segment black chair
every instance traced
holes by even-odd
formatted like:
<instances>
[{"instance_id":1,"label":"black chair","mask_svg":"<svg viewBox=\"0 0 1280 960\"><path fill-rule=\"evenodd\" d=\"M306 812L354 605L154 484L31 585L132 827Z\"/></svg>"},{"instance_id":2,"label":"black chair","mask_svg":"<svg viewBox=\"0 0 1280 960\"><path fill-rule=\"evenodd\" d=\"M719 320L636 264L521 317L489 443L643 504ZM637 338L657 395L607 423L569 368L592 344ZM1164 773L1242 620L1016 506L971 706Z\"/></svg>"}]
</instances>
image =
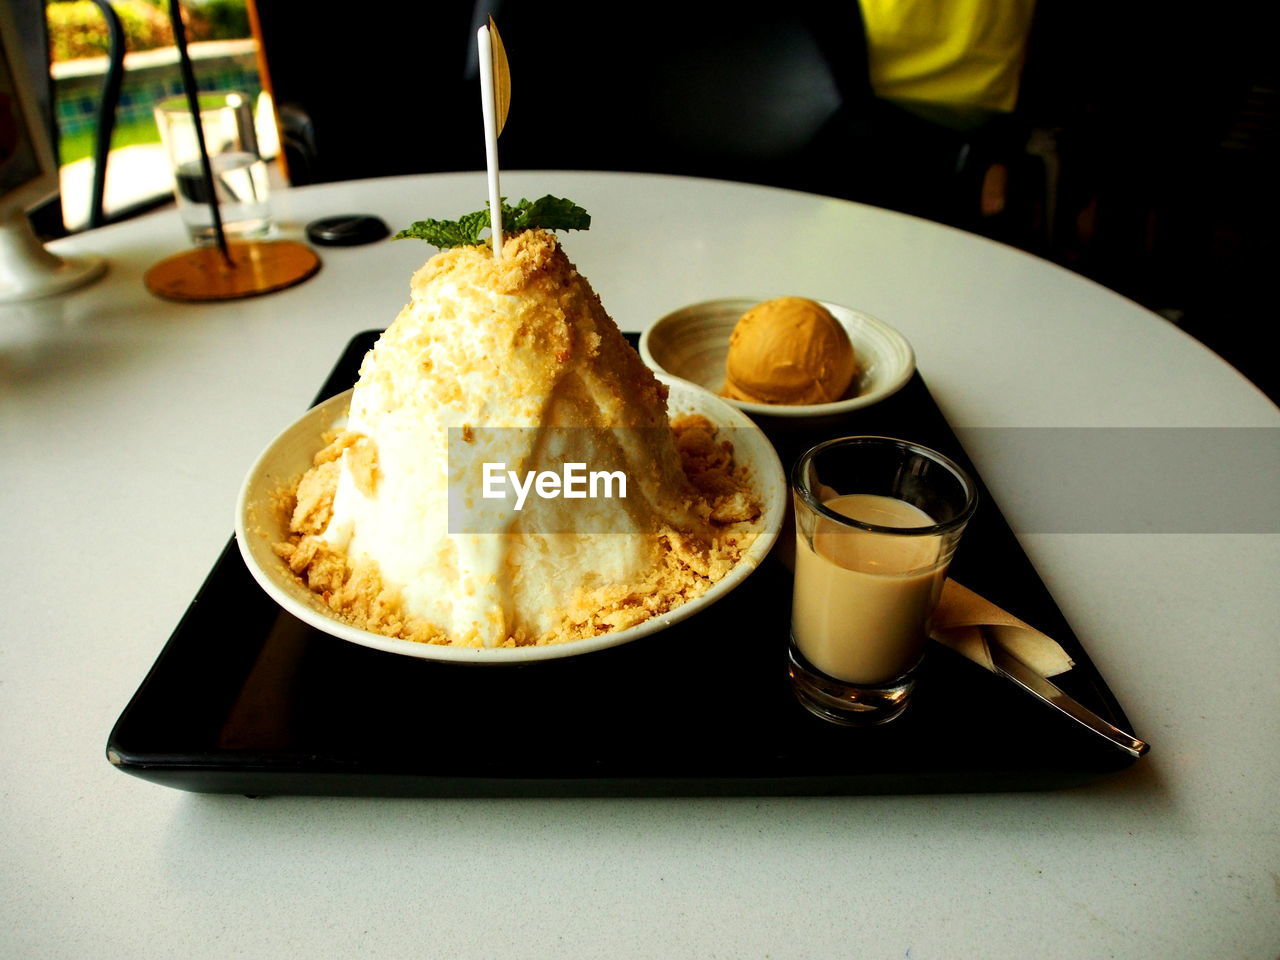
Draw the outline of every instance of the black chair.
<instances>
[{"instance_id":1,"label":"black chair","mask_svg":"<svg viewBox=\"0 0 1280 960\"><path fill-rule=\"evenodd\" d=\"M258 3L261 35L273 95L287 119L286 142L308 125L312 136L299 140L308 178L319 181L416 172L480 169L484 164L475 54L475 29L492 9L507 46L513 75L513 109L501 142L503 167L636 170L694 174L795 186L804 149L854 86L859 97L868 93L857 5L830 5L844 20L835 31L816 14L741 17L740 10L711 10L659 0L639 8L629 23L603 22L594 4L561 0L547 3L400 5L395 14L338 25L319 21L297 0Z\"/></svg>"},{"instance_id":2,"label":"black chair","mask_svg":"<svg viewBox=\"0 0 1280 960\"><path fill-rule=\"evenodd\" d=\"M104 207L105 201L105 179L124 71L125 39L122 25L118 15L108 0L92 0L102 13L108 29L109 37L108 68L105 74L98 109L94 144L93 169L88 226L93 229L107 223Z\"/></svg>"},{"instance_id":3,"label":"black chair","mask_svg":"<svg viewBox=\"0 0 1280 960\"><path fill-rule=\"evenodd\" d=\"M628 170L708 176L845 195L855 162L817 150L828 127L846 113L858 113L871 99L861 21L856 3L807 3L790 9L745 13L741 7L658 1L639 7L626 23L609 22L594 15L595 5L577 0L560 0L552 4L504 3L495 14L509 53L513 78L512 110L502 144L504 162L516 168L577 168Z\"/></svg>"}]
</instances>

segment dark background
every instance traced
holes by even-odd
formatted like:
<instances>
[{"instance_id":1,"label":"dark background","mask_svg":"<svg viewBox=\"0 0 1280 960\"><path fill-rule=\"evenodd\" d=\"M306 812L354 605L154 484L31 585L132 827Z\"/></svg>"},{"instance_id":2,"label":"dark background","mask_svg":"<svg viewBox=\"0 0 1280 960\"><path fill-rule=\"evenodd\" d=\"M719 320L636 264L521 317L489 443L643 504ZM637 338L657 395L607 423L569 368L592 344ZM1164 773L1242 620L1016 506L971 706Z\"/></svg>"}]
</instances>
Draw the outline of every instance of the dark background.
<instances>
[{"instance_id":1,"label":"dark background","mask_svg":"<svg viewBox=\"0 0 1280 960\"><path fill-rule=\"evenodd\" d=\"M475 27L490 10L499 22L515 79L512 112L502 143L504 167L645 170L710 176L793 187L899 209L984 234L1058 262L1152 308L1211 346L1277 398L1275 364L1261 347L1276 314L1263 282L1276 258L1278 116L1276 22L1270 4L1185 7L1161 3L1041 0L1036 10L1018 108L1012 117L945 115L927 119L872 97L867 79L865 41L856 3L807 2L781 10L754 11L737 4L655 2L607 6L576 0L493 3L379 3L369 18L351 22L318 17L305 0L256 0L276 103L309 117L315 150L307 176L324 179L484 167L472 48ZM979 207L981 173L994 160L1011 171L1004 211L984 217ZM1046 201L1046 164L1025 149L1032 136L1057 165L1055 205Z\"/></svg>"},{"instance_id":2,"label":"dark background","mask_svg":"<svg viewBox=\"0 0 1280 960\"><path fill-rule=\"evenodd\" d=\"M1149 307L1216 350L1276 399L1280 382L1265 342L1276 314L1267 280L1278 251L1280 100L1274 4L1225 4L1195 8L1144 1L1118 4L1094 0L1039 0L1031 33L1019 102L1013 115L889 103L872 95L867 75L865 39L856 1L811 0L781 9L752 9L740 4L652 0L643 4L600 4L582 0L397 0L341 7L304 0L256 0L253 11L268 83L281 115L291 180L297 184L406 173L484 168L474 49L474 29L491 11L500 25L514 77L513 107L501 144L506 169L601 169L670 172L786 186L901 210L992 237L1060 263ZM11 5L38 59L41 0L13 0ZM1000 210L982 210L982 180L993 163L1009 170Z\"/></svg>"}]
</instances>

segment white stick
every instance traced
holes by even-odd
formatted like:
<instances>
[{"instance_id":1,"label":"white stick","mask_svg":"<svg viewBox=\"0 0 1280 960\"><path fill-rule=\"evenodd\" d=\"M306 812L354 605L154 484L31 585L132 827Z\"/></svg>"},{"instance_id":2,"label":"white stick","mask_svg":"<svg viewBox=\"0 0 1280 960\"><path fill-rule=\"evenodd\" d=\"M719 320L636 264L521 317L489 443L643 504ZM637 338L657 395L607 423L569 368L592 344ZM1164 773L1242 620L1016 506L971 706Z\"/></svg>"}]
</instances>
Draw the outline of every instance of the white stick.
<instances>
[{"instance_id":1,"label":"white stick","mask_svg":"<svg viewBox=\"0 0 1280 960\"><path fill-rule=\"evenodd\" d=\"M477 36L486 155L493 252L495 259L502 260L501 208L497 144L497 130L492 48L488 25L479 28Z\"/></svg>"}]
</instances>

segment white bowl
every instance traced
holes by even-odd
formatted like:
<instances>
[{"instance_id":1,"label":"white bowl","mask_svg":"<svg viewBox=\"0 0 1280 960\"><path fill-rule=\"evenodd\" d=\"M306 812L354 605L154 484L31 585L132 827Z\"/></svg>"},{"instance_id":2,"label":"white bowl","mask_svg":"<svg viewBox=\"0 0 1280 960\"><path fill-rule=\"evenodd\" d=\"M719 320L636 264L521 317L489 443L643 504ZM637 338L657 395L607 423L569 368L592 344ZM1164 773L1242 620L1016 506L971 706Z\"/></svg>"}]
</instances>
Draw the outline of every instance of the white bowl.
<instances>
[{"instance_id":1,"label":"white bowl","mask_svg":"<svg viewBox=\"0 0 1280 960\"><path fill-rule=\"evenodd\" d=\"M644 362L653 369L690 382L718 394L725 385L729 337L740 316L759 303L759 299L732 298L700 302L665 315L641 335L639 349ZM906 384L915 369L914 353L909 343L898 331L873 316L840 305L819 301L846 330L859 361L860 371L846 398L826 403L799 405L774 405L726 399L728 403L748 413L772 417L809 418L842 414L882 401Z\"/></svg>"},{"instance_id":2,"label":"white bowl","mask_svg":"<svg viewBox=\"0 0 1280 960\"><path fill-rule=\"evenodd\" d=\"M760 532L733 569L700 596L660 616L653 617L630 628L593 637L542 646L482 649L423 644L370 632L339 620L320 598L301 583L272 549L272 544L288 539L287 521L274 506L273 494L290 486L310 466L323 432L345 424L351 393L350 389L312 408L274 439L248 472L240 492L236 514L236 535L242 558L261 587L288 612L321 631L367 647L422 659L481 665L512 664L580 655L630 642L662 630L710 606L733 590L762 562L777 538L788 500L787 484L776 452L759 428L716 396L680 380L659 375L670 388L669 406L673 415L700 413L721 428L734 428L735 458L749 467L756 492L764 508Z\"/></svg>"}]
</instances>

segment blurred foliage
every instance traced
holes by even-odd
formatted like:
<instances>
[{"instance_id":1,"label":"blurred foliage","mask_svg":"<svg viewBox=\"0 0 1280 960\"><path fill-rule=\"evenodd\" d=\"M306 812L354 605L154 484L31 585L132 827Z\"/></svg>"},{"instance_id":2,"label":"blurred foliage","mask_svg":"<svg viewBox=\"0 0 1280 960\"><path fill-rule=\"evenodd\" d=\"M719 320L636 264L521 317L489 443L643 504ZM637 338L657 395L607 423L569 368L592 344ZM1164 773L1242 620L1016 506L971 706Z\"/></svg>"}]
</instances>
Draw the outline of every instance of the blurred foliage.
<instances>
[{"instance_id":1,"label":"blurred foliage","mask_svg":"<svg viewBox=\"0 0 1280 960\"><path fill-rule=\"evenodd\" d=\"M90 0L62 0L46 6L52 60L57 61L105 55L109 49L109 35L101 10ZM173 38L168 19L159 9L140 0L116 0L113 5L122 23L128 50L143 50L172 44Z\"/></svg>"},{"instance_id":2,"label":"blurred foliage","mask_svg":"<svg viewBox=\"0 0 1280 960\"><path fill-rule=\"evenodd\" d=\"M207 29L207 35L192 39L228 39L250 37L251 31L246 0L188 0L188 6L192 20L192 29Z\"/></svg>"},{"instance_id":3,"label":"blurred foliage","mask_svg":"<svg viewBox=\"0 0 1280 960\"><path fill-rule=\"evenodd\" d=\"M105 55L109 49L109 34L102 13L92 0L47 0L46 9L52 60L60 61ZM189 41L243 38L251 35L245 0L189 0L182 6L183 18ZM121 21L128 51L137 51L172 45L173 39L166 0L112 0L112 5Z\"/></svg>"}]
</instances>

